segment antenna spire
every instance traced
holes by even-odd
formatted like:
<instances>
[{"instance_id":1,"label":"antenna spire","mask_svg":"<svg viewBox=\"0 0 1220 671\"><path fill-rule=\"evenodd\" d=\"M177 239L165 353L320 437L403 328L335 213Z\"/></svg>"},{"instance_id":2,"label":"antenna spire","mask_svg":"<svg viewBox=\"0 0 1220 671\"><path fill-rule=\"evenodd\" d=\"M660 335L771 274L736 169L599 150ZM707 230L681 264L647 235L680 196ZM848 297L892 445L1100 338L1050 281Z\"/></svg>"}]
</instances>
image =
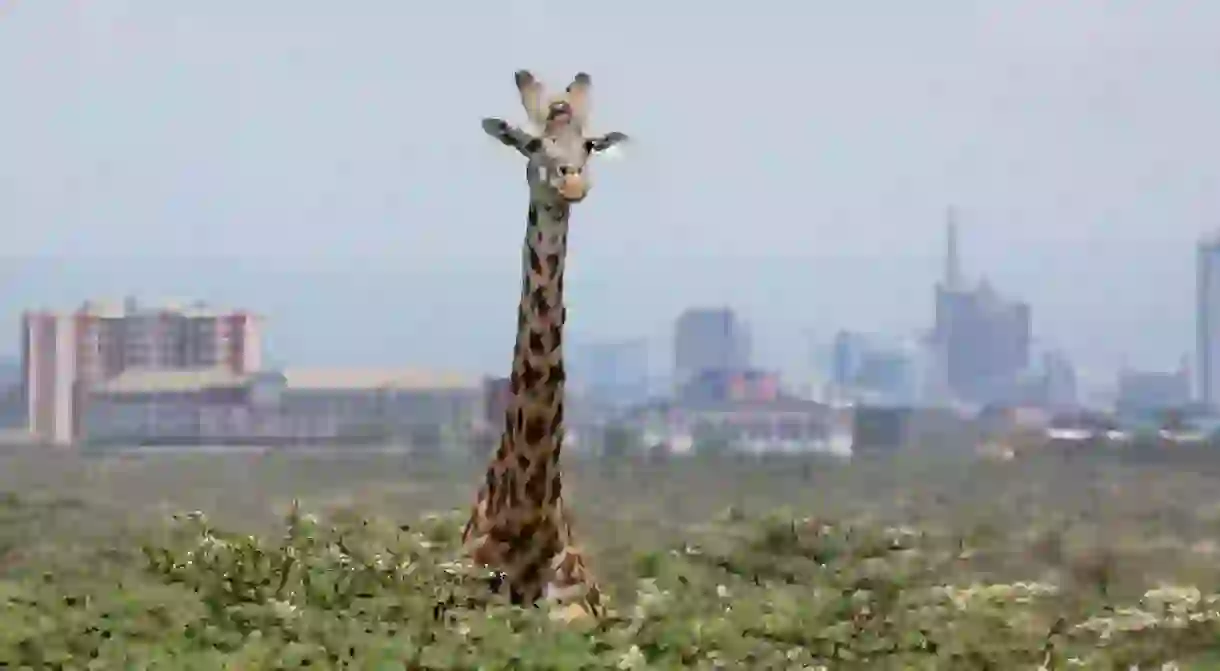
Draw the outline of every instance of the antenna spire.
<instances>
[{"instance_id":1,"label":"antenna spire","mask_svg":"<svg viewBox=\"0 0 1220 671\"><path fill-rule=\"evenodd\" d=\"M961 286L961 272L958 245L958 239L957 212L955 207L951 206L947 209L946 218L946 246L944 262L944 274L943 281L947 289L955 289Z\"/></svg>"}]
</instances>

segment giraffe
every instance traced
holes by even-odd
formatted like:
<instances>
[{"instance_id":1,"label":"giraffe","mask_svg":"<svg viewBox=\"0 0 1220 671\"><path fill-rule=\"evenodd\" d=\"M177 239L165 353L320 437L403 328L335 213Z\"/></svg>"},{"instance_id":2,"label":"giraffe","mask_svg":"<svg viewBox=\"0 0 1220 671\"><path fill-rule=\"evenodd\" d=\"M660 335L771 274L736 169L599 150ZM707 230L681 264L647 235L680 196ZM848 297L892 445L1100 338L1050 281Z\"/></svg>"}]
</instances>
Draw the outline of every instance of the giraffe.
<instances>
[{"instance_id":1,"label":"giraffe","mask_svg":"<svg viewBox=\"0 0 1220 671\"><path fill-rule=\"evenodd\" d=\"M570 518L564 507L559 459L564 435L564 369L562 338L566 312L563 300L563 277L571 208L586 197L591 187L587 167L589 157L628 139L621 132L586 138L591 78L580 72L562 94L545 102L545 90L529 71L516 71L515 80L523 107L536 132L529 132L495 117L482 120L484 132L527 157L527 180L530 196L522 256L522 284L505 422L497 450L490 462L462 537L465 551L476 562L496 570L508 586L511 600L517 604L533 604L544 598L559 606L557 613L564 619L605 614L601 593L582 552L573 542Z\"/></svg>"}]
</instances>

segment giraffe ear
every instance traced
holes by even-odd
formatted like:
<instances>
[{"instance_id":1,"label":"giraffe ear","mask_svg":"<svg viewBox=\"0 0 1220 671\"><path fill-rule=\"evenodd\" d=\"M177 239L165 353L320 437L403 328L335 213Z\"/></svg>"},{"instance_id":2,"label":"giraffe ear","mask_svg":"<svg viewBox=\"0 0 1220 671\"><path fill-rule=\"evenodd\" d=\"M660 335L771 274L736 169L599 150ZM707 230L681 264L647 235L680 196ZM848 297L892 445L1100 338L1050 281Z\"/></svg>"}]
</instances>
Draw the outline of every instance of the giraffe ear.
<instances>
[{"instance_id":1,"label":"giraffe ear","mask_svg":"<svg viewBox=\"0 0 1220 671\"><path fill-rule=\"evenodd\" d=\"M628 137L625 133L617 132L611 132L599 137L591 138L586 139L585 144L586 150L590 153L596 153L603 152L627 141Z\"/></svg>"},{"instance_id":2,"label":"giraffe ear","mask_svg":"<svg viewBox=\"0 0 1220 671\"><path fill-rule=\"evenodd\" d=\"M573 117L579 125L584 126L587 122L591 100L591 94L592 82L589 74L582 72L576 74L573 80L567 87L566 91Z\"/></svg>"},{"instance_id":3,"label":"giraffe ear","mask_svg":"<svg viewBox=\"0 0 1220 671\"><path fill-rule=\"evenodd\" d=\"M512 147L527 157L540 148L541 143L539 139L499 118L485 118L482 122L482 127L485 133L507 146Z\"/></svg>"},{"instance_id":4,"label":"giraffe ear","mask_svg":"<svg viewBox=\"0 0 1220 671\"><path fill-rule=\"evenodd\" d=\"M545 125L546 119L546 111L543 104L544 92L544 86L527 70L518 70L515 74L515 80L520 96L522 104L530 121L538 127Z\"/></svg>"}]
</instances>

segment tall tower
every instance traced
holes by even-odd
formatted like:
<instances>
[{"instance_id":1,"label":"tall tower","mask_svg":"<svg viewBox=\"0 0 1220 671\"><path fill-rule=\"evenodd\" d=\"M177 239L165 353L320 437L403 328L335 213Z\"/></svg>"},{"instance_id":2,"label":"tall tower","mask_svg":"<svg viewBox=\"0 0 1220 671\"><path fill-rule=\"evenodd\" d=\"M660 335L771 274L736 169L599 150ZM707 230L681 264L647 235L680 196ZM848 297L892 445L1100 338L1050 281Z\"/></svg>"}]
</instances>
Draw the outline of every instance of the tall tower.
<instances>
[{"instance_id":1,"label":"tall tower","mask_svg":"<svg viewBox=\"0 0 1220 671\"><path fill-rule=\"evenodd\" d=\"M946 214L946 248L944 260L944 275L943 280L945 288L951 290L959 289L961 284L961 271L958 246L957 210L950 205Z\"/></svg>"},{"instance_id":2,"label":"tall tower","mask_svg":"<svg viewBox=\"0 0 1220 671\"><path fill-rule=\"evenodd\" d=\"M955 314L960 312L961 294L963 288L958 243L958 224L956 207L948 206L945 217L945 246L941 281L935 287L935 308L934 325L928 340L929 365L925 375L923 395L930 400L941 400L951 396L950 373L951 344L954 339L953 328L957 321Z\"/></svg>"},{"instance_id":3,"label":"tall tower","mask_svg":"<svg viewBox=\"0 0 1220 671\"><path fill-rule=\"evenodd\" d=\"M1198 399L1208 407L1215 408L1220 405L1220 236L1213 236L1200 241L1197 246L1196 327L1196 354L1194 370Z\"/></svg>"}]
</instances>

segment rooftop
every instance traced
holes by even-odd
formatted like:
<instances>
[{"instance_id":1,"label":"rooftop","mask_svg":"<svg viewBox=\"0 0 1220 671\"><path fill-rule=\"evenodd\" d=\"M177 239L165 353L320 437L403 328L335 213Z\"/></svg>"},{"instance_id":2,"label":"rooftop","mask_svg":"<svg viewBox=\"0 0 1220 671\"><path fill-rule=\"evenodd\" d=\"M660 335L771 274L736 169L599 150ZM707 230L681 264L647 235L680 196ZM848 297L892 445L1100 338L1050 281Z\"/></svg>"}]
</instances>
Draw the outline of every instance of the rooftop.
<instances>
[{"instance_id":1,"label":"rooftop","mask_svg":"<svg viewBox=\"0 0 1220 671\"><path fill-rule=\"evenodd\" d=\"M130 369L93 387L95 393L112 394L174 393L182 393L201 390L207 388L230 388L243 386L250 381L251 376L238 374L227 368L210 368L190 370L152 370Z\"/></svg>"},{"instance_id":2,"label":"rooftop","mask_svg":"<svg viewBox=\"0 0 1220 671\"><path fill-rule=\"evenodd\" d=\"M453 374L429 372L412 369L289 368L275 375L282 375L286 390L347 391L380 389L410 391L481 389L481 379ZM238 374L225 367L189 370L128 370L95 386L94 393L111 394L185 393L212 388L232 388L245 386L263 374Z\"/></svg>"},{"instance_id":3,"label":"rooftop","mask_svg":"<svg viewBox=\"0 0 1220 671\"><path fill-rule=\"evenodd\" d=\"M415 369L351 368L288 368L283 371L286 387L290 389L338 390L373 389L416 390L461 389L477 389L482 387L482 378L449 373L440 373Z\"/></svg>"},{"instance_id":4,"label":"rooftop","mask_svg":"<svg viewBox=\"0 0 1220 671\"><path fill-rule=\"evenodd\" d=\"M87 300L78 308L77 313L103 318L118 319L143 315L173 314L198 318L224 316L240 311L216 307L199 300L167 300L159 304L143 304L131 297L121 300Z\"/></svg>"},{"instance_id":5,"label":"rooftop","mask_svg":"<svg viewBox=\"0 0 1220 671\"><path fill-rule=\"evenodd\" d=\"M812 400L783 397L771 400L729 400L719 401L715 400L678 402L671 400L658 400L633 408L629 414L636 416L647 413L658 412L664 413L674 411L690 413L725 413L762 414L778 413L782 414L801 413L822 413L830 410L831 406Z\"/></svg>"}]
</instances>

